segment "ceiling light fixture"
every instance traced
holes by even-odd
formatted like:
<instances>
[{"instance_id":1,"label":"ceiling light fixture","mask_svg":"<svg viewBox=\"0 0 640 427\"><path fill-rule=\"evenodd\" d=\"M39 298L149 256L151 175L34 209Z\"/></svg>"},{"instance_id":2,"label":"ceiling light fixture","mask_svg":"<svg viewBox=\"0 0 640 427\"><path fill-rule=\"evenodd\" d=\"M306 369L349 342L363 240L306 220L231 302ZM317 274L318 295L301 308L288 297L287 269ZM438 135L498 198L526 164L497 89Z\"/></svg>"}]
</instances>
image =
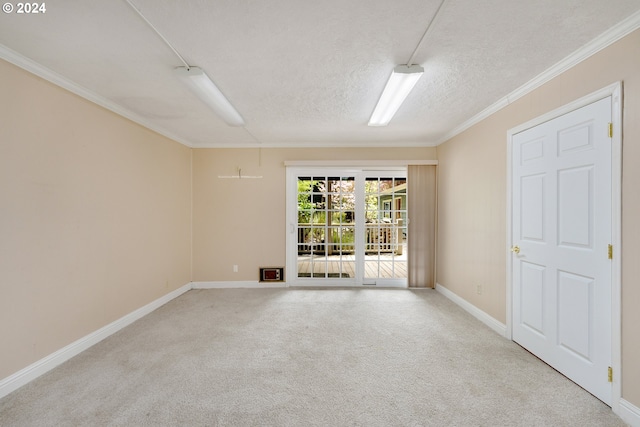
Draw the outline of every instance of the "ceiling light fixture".
<instances>
[{"instance_id":1,"label":"ceiling light fixture","mask_svg":"<svg viewBox=\"0 0 640 427\"><path fill-rule=\"evenodd\" d=\"M399 65L395 67L371 116L368 126L386 126L390 121L411 91L424 72L424 68L415 64L413 65Z\"/></svg>"},{"instance_id":2,"label":"ceiling light fixture","mask_svg":"<svg viewBox=\"0 0 640 427\"><path fill-rule=\"evenodd\" d=\"M219 115L221 119L231 126L245 126L244 119L202 69L195 67L179 67L174 71L196 95L215 112Z\"/></svg>"},{"instance_id":3,"label":"ceiling light fixture","mask_svg":"<svg viewBox=\"0 0 640 427\"><path fill-rule=\"evenodd\" d=\"M414 63L417 53L427 38L440 14L445 4L446 0L441 1L426 29L406 65L399 65L395 67L372 114L368 124L370 126L385 126L388 124L413 88L424 72L424 68Z\"/></svg>"},{"instance_id":4,"label":"ceiling light fixture","mask_svg":"<svg viewBox=\"0 0 640 427\"><path fill-rule=\"evenodd\" d=\"M245 123L243 118L206 74L204 71L197 67L191 67L174 47L158 30L130 0L125 0L129 5L139 16L162 40L174 53L185 66L176 68L175 72L192 90L199 98L211 108L228 124L232 126L244 126Z\"/></svg>"}]
</instances>

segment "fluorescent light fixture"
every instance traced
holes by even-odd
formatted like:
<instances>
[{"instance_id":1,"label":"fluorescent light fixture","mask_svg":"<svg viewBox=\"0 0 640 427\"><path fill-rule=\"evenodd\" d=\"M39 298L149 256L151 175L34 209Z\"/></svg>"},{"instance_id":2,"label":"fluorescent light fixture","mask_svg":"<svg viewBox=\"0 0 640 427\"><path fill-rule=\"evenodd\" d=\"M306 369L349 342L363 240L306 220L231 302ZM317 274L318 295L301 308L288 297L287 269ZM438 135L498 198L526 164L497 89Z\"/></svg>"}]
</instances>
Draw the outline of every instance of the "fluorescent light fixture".
<instances>
[{"instance_id":1,"label":"fluorescent light fixture","mask_svg":"<svg viewBox=\"0 0 640 427\"><path fill-rule=\"evenodd\" d=\"M178 67L175 71L178 76L190 87L193 92L219 116L224 121L231 126L244 126L245 123L243 118L206 74L203 70L197 67Z\"/></svg>"},{"instance_id":2,"label":"fluorescent light fixture","mask_svg":"<svg viewBox=\"0 0 640 427\"><path fill-rule=\"evenodd\" d=\"M386 126L395 114L424 72L424 68L418 65L397 65L394 69L374 110L368 124L370 126Z\"/></svg>"}]
</instances>

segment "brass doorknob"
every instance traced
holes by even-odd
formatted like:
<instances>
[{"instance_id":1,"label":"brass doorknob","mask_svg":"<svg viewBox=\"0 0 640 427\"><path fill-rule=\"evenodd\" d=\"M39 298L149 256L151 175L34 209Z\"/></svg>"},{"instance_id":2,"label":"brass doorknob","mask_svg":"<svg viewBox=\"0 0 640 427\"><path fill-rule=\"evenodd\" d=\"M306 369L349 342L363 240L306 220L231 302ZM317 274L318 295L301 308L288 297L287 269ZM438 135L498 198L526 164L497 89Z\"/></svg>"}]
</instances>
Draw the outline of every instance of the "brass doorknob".
<instances>
[{"instance_id":1,"label":"brass doorknob","mask_svg":"<svg viewBox=\"0 0 640 427\"><path fill-rule=\"evenodd\" d=\"M517 254L521 253L520 252L520 247L516 245L511 247L511 251Z\"/></svg>"}]
</instances>

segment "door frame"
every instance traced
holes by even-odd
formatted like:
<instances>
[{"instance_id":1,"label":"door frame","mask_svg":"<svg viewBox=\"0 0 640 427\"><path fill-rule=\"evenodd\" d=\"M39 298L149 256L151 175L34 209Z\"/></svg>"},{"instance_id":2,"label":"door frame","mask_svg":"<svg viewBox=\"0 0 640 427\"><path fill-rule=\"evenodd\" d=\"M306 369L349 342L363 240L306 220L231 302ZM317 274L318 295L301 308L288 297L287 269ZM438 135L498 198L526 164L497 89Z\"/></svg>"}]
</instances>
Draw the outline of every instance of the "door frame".
<instances>
[{"instance_id":1,"label":"door frame","mask_svg":"<svg viewBox=\"0 0 640 427\"><path fill-rule=\"evenodd\" d=\"M306 174L317 175L325 175L333 172L344 176L349 175L356 176L356 191L364 193L364 188L359 188L357 176L372 173L404 171L406 177L407 162L401 161L380 162L372 164L366 161L349 163L344 162L344 166L338 166L341 162L332 161L330 166L324 165L326 162L303 162L285 162L286 170L286 190L285 194L286 200L286 265L286 286L307 287L347 287L370 288L374 287L385 288L390 287L407 288L409 284L402 284L394 283L394 279L384 280L379 286L365 283L363 270L356 277L349 279L333 279L327 280L320 278L313 281L299 280L297 276L297 251L292 249L297 246L297 234L295 230L297 226L297 218L294 213L297 209L297 203L291 195L297 192L297 176ZM364 206L357 203L355 209L356 218L364 217ZM356 252L364 254L364 242L355 241ZM364 224L356 224L356 236L364 233ZM434 161L424 161L430 163Z\"/></svg>"},{"instance_id":2,"label":"door frame","mask_svg":"<svg viewBox=\"0 0 640 427\"><path fill-rule=\"evenodd\" d=\"M507 270L506 275L507 284L506 289L506 338L513 340L513 310L512 306L513 284L513 257L510 249L513 244L512 227L512 193L513 189L512 176L512 138L516 134L610 96L612 100L612 112L613 134L611 139L612 159L611 195L612 199L612 243L615 252L612 261L611 286L611 328L611 366L613 370L612 395L611 404L614 413L618 413L620 408L621 390L621 232L622 182L622 107L623 85L620 81L513 128L507 131L507 239L505 247L505 253Z\"/></svg>"}]
</instances>

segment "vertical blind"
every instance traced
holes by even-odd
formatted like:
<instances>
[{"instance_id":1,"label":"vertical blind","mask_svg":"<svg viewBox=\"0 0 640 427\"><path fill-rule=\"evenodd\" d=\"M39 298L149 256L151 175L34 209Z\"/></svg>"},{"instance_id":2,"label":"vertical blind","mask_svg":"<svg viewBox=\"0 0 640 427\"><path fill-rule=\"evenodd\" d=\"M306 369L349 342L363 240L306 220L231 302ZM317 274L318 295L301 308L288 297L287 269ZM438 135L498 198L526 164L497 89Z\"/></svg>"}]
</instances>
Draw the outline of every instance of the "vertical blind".
<instances>
[{"instance_id":1,"label":"vertical blind","mask_svg":"<svg viewBox=\"0 0 640 427\"><path fill-rule=\"evenodd\" d=\"M436 166L428 165L408 165L407 182L409 198L408 203L408 282L408 287L418 287L435 288L435 253L436 231Z\"/></svg>"}]
</instances>

